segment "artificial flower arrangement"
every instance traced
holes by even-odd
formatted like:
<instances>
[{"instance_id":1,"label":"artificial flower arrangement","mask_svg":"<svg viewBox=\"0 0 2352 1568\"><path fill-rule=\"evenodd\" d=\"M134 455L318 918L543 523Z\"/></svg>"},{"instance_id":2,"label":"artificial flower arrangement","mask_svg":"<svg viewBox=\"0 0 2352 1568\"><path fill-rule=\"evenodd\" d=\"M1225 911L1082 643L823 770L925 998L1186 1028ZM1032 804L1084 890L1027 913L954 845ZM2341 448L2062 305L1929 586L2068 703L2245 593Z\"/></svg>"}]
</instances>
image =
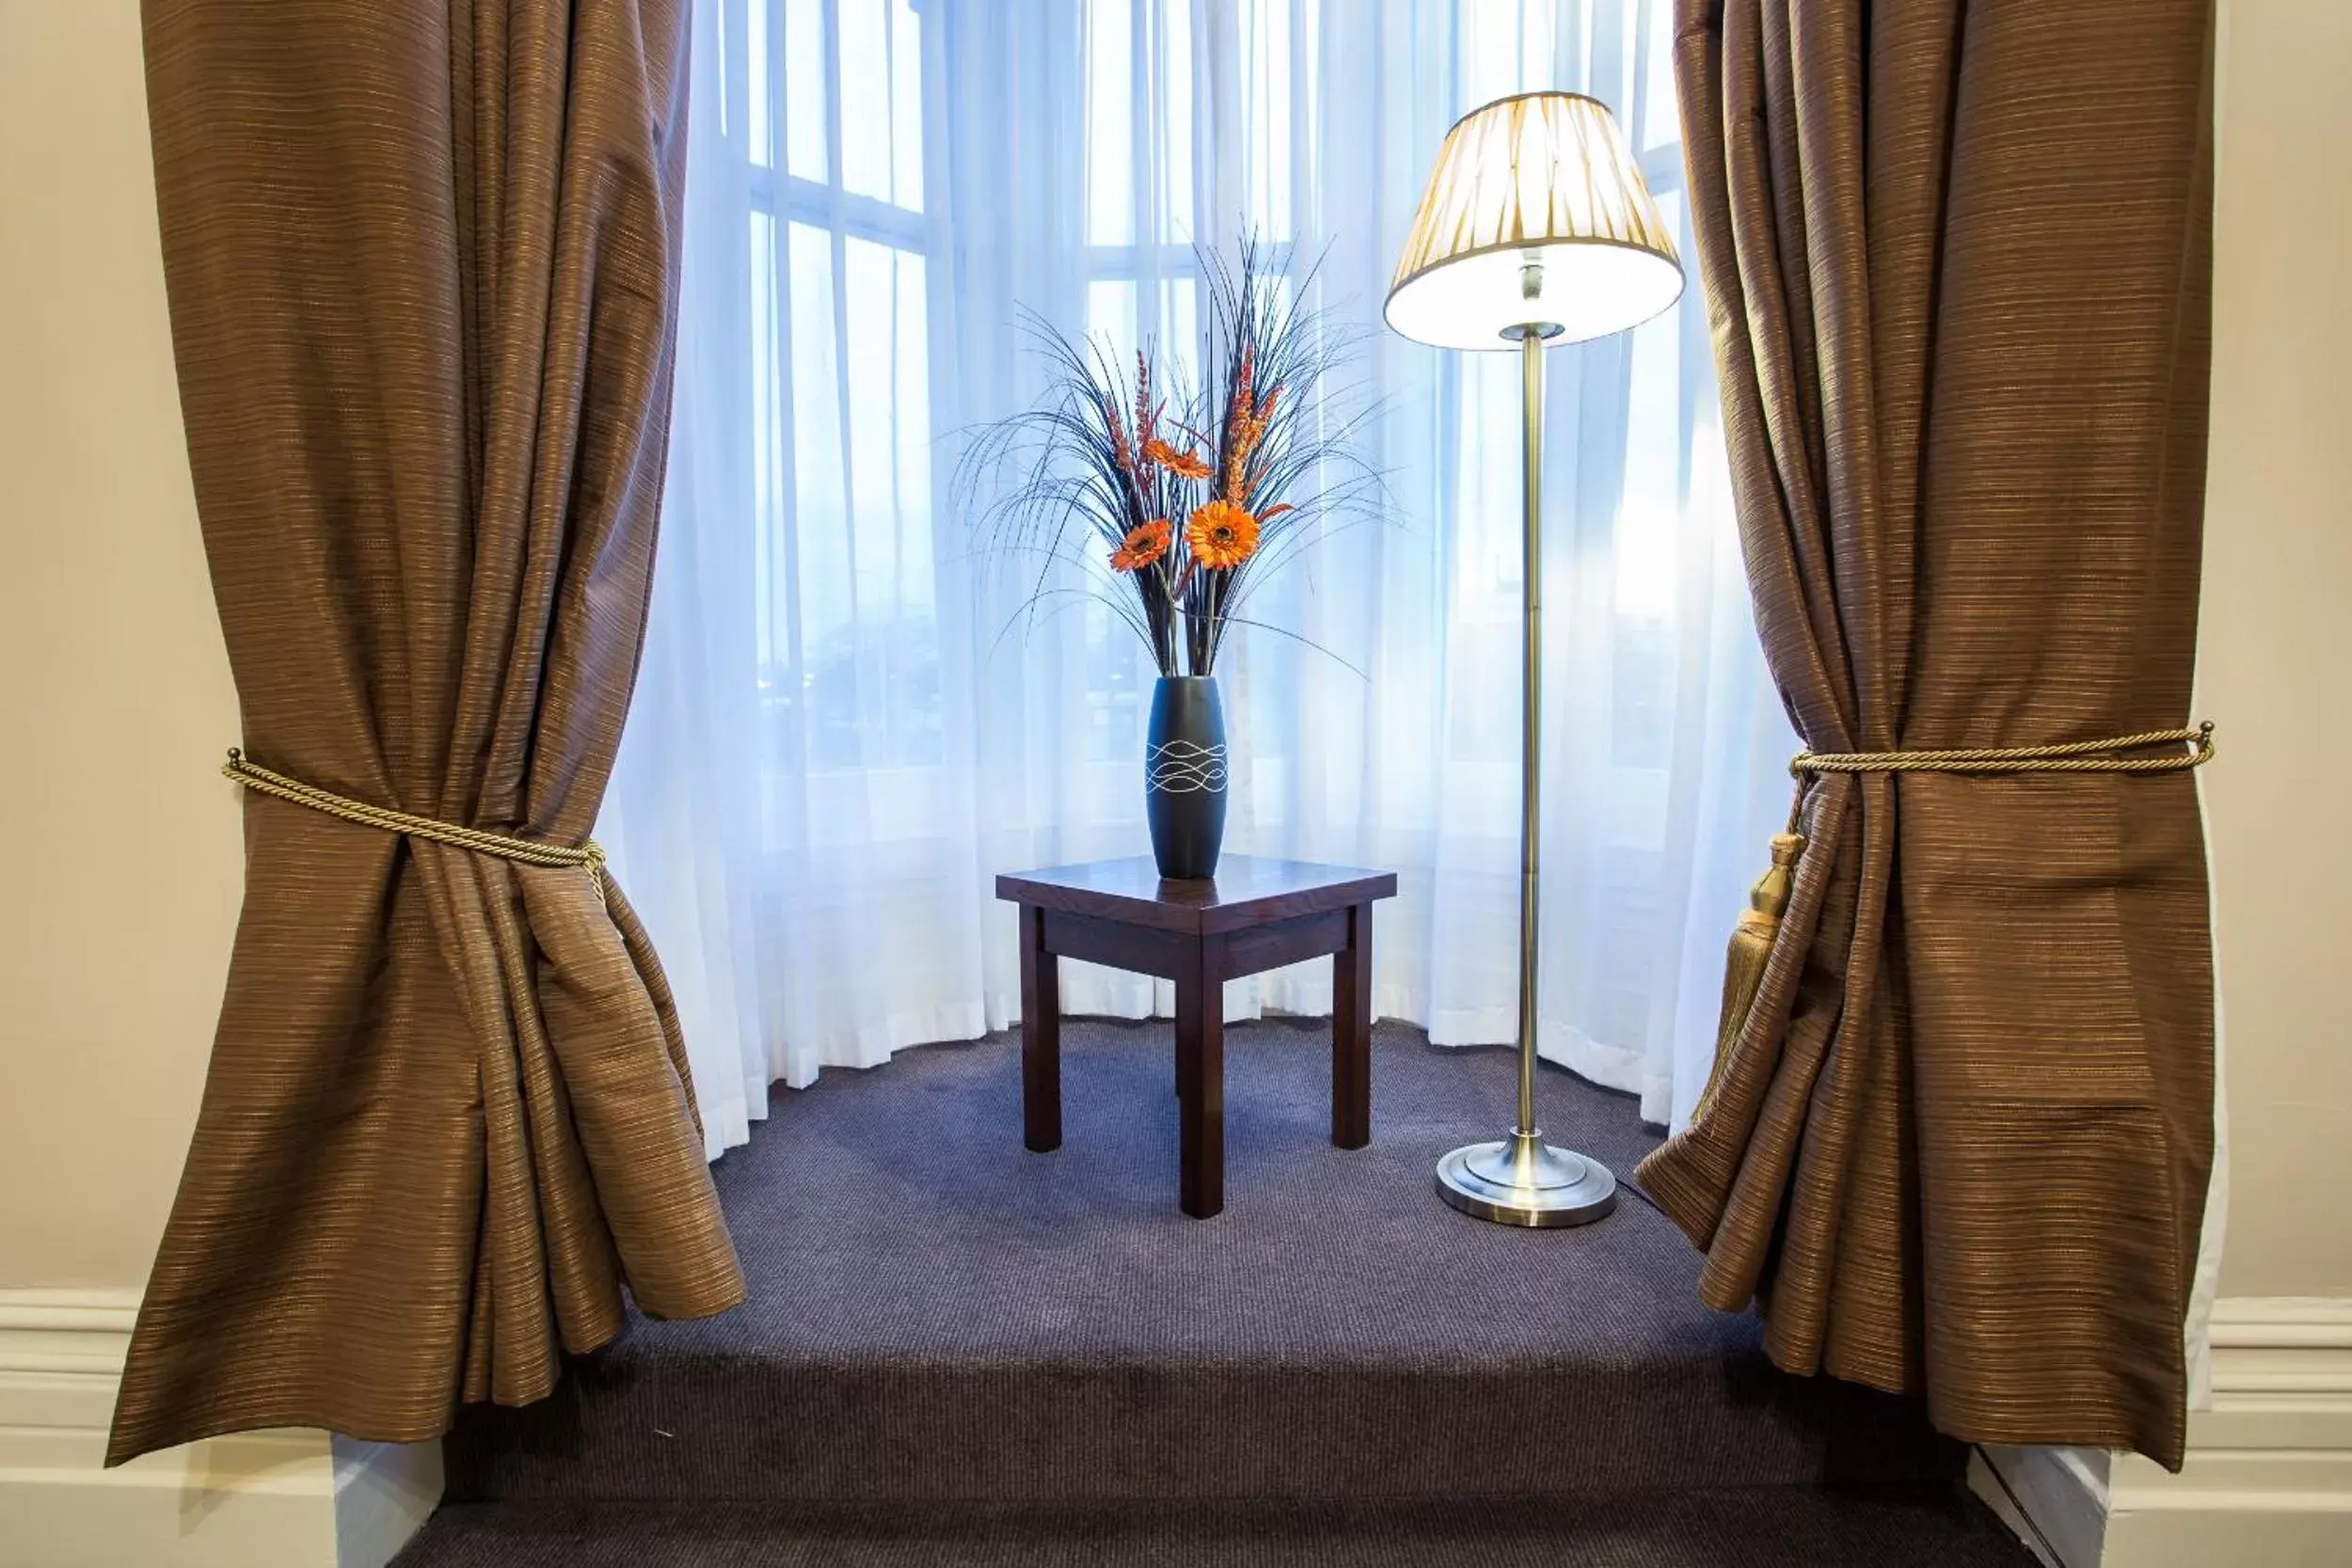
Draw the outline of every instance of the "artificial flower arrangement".
<instances>
[{"instance_id":1,"label":"artificial flower arrangement","mask_svg":"<svg viewBox=\"0 0 2352 1568\"><path fill-rule=\"evenodd\" d=\"M1211 876L1221 842L1227 769L1221 705L1212 679L1229 628L1263 625L1239 614L1253 586L1311 541L1379 514L1379 477L1355 455L1354 438L1372 410L1352 404L1351 388L1327 385L1348 347L1319 312L1300 303L1312 293L1313 270L1295 281L1271 268L1266 248L1245 241L1235 267L1203 253L1200 269L1207 318L1201 386L1187 386L1182 368L1149 344L1136 352L1132 372L1102 344L1031 324L1053 372L1041 404L985 430L967 455L960 483L970 492L994 481L994 499L979 510L983 530L1001 547L1043 558L1027 608L1055 594L1091 593L1120 614L1150 649L1159 673L1147 745L1147 806L1163 875ZM1088 585L1079 590L1055 583L1057 562L1078 566Z\"/></svg>"},{"instance_id":2,"label":"artificial flower arrangement","mask_svg":"<svg viewBox=\"0 0 2352 1568\"><path fill-rule=\"evenodd\" d=\"M1365 411L1337 412L1327 379L1345 355L1323 314L1299 304L1311 292L1312 272L1290 289L1257 243L1242 245L1237 267L1203 254L1200 267L1208 315L1204 385L1191 388L1153 343L1136 351L1131 374L1102 344L1034 323L1034 336L1054 368L1041 403L985 431L967 460L966 483L984 472L1018 471L983 512L984 525L998 543L1089 564L1091 588L1113 605L1148 645L1162 676L1212 674L1229 626L1247 623L1237 614L1254 580L1294 554L1327 519L1359 520L1371 512L1377 481L1352 451Z\"/></svg>"}]
</instances>

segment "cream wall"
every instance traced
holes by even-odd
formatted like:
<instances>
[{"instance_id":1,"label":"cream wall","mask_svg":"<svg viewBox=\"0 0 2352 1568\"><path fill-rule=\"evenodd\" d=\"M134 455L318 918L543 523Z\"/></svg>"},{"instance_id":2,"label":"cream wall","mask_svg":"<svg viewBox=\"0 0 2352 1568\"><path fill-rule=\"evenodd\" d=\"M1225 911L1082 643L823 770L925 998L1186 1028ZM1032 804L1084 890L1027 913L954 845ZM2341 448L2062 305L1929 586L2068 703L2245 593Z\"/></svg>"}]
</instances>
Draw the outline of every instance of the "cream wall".
<instances>
[{"instance_id":1,"label":"cream wall","mask_svg":"<svg viewBox=\"0 0 2352 1568\"><path fill-rule=\"evenodd\" d=\"M239 896L240 844L233 791L215 766L237 734L236 709L197 531L166 319L135 0L0 0L0 1288L143 1283L192 1126Z\"/></svg>"},{"instance_id":2,"label":"cream wall","mask_svg":"<svg viewBox=\"0 0 2352 1568\"><path fill-rule=\"evenodd\" d=\"M213 769L237 721L195 524L168 346L133 0L0 0L0 722L15 754L0 775L7 890L0 911L0 1287L135 1284L143 1280L191 1126L235 913L239 848L232 790ZM2352 1295L2352 830L2344 821L2352 782L2352 189L2334 155L2352 136L2352 106L2334 76L2352 55L2352 7L2233 4L2225 14L2212 483L2200 712L2219 721L2223 755L2207 778L2220 899L2234 1168L2224 1295ZM62 770L53 779L24 771L36 756Z\"/></svg>"},{"instance_id":3,"label":"cream wall","mask_svg":"<svg viewBox=\"0 0 2352 1568\"><path fill-rule=\"evenodd\" d=\"M2352 135L2352 103L2342 75L2352 59L2352 5L2233 0L2221 8L2212 428L2198 709L2217 722L2220 754L2204 778L2216 873L2232 1142L2232 1188L2220 1288L2224 1296L2352 1295L2352 182L2342 162Z\"/></svg>"}]
</instances>

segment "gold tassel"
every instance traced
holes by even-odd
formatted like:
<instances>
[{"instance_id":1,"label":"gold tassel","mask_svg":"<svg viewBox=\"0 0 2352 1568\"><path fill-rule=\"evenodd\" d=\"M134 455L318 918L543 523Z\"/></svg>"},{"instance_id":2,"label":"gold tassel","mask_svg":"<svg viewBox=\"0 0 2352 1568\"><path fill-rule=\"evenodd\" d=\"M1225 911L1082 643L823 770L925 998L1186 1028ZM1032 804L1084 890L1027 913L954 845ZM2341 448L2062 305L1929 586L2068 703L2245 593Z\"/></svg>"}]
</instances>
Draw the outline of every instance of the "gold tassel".
<instances>
[{"instance_id":1,"label":"gold tassel","mask_svg":"<svg viewBox=\"0 0 2352 1568\"><path fill-rule=\"evenodd\" d=\"M1711 1105L1731 1051L1756 996L1779 926L1790 898L1794 867L1807 842L1793 829L1775 835L1771 842L1771 866L1751 888L1748 909L1741 913L1729 939L1717 1046L1708 1080L1692 1115L1702 1115Z\"/></svg>"}]
</instances>

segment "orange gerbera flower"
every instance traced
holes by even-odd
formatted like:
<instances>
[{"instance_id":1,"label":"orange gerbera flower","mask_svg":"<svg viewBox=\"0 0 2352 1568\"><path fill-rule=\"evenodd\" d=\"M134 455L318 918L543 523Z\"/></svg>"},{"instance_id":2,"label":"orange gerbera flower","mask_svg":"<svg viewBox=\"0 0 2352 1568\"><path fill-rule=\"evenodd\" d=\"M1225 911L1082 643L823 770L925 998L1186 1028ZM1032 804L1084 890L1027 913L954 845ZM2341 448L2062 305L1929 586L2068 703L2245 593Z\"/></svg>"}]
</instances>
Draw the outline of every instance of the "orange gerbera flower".
<instances>
[{"instance_id":1,"label":"orange gerbera flower","mask_svg":"<svg viewBox=\"0 0 2352 1568\"><path fill-rule=\"evenodd\" d=\"M1165 519L1152 519L1139 526L1126 534L1120 548L1111 553L1109 562L1115 570L1122 573L1131 572L1156 562L1167 552L1172 538L1171 525Z\"/></svg>"},{"instance_id":2,"label":"orange gerbera flower","mask_svg":"<svg viewBox=\"0 0 2352 1568\"><path fill-rule=\"evenodd\" d=\"M1210 570L1232 568L1247 561L1258 547L1260 533L1259 521L1239 505L1221 499L1209 502L1192 512L1185 535L1195 559Z\"/></svg>"},{"instance_id":3,"label":"orange gerbera flower","mask_svg":"<svg viewBox=\"0 0 2352 1568\"><path fill-rule=\"evenodd\" d=\"M1209 477L1212 470L1209 462L1196 453L1177 449L1155 436L1145 445L1144 453L1146 459L1185 479L1198 481Z\"/></svg>"}]
</instances>

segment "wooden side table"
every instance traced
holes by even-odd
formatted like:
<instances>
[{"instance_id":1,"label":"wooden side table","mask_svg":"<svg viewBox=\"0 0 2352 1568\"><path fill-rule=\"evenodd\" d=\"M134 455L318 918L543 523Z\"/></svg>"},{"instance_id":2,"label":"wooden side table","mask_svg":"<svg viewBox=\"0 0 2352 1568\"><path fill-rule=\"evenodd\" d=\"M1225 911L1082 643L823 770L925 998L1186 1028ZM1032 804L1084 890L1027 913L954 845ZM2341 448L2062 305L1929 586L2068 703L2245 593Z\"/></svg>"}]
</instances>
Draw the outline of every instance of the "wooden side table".
<instances>
[{"instance_id":1,"label":"wooden side table","mask_svg":"<svg viewBox=\"0 0 2352 1568\"><path fill-rule=\"evenodd\" d=\"M1328 954L1334 958L1332 1143L1352 1149L1369 1143L1372 918L1374 902L1395 895L1393 873L1228 855L1214 880L1163 880L1146 856L999 876L996 895L1020 907L1025 1141L1030 1150L1050 1151L1061 1144L1058 958L1068 957L1170 979L1176 987L1176 1071L1180 1126L1180 1204L1185 1214L1201 1219L1220 1212L1223 1201L1222 982Z\"/></svg>"}]
</instances>

